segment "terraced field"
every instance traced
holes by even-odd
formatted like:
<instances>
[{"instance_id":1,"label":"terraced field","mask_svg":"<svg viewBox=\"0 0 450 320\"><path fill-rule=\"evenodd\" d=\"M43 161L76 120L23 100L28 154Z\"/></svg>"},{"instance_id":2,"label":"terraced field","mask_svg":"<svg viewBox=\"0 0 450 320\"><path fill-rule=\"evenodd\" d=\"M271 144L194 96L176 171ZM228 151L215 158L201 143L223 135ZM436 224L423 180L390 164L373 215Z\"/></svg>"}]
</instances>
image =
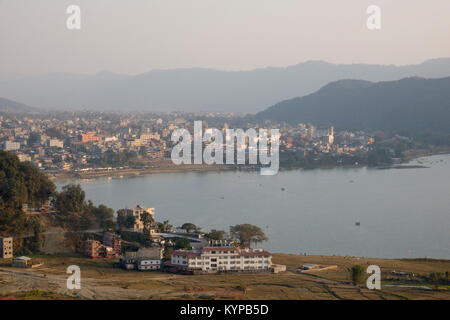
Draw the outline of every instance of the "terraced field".
<instances>
[{"instance_id":1,"label":"terraced field","mask_svg":"<svg viewBox=\"0 0 450 320\"><path fill-rule=\"evenodd\" d=\"M78 257L61 257L39 256L34 259L44 262L43 266L36 269L21 269L9 267L9 261L0 259L0 296L14 296L20 299L334 299L443 299L450 300L450 289L442 286L436 291L432 285L420 283L411 284L405 280L388 278L391 270L403 271L413 273L418 276L436 272L444 273L450 269L450 260L381 259L340 257L336 256L308 256L284 254L274 254L273 262L287 265L287 272L279 274L246 274L190 275L176 275L159 272L149 272L127 271L113 267L114 260L94 260ZM348 269L355 264L366 266L373 264L380 266L382 273L382 290L370 290L364 287L351 284ZM78 265L81 270L81 290L68 290L66 285L67 277L66 270L69 265ZM312 263L338 266L336 270L315 271L307 273L298 273L294 270L303 263Z\"/></svg>"}]
</instances>

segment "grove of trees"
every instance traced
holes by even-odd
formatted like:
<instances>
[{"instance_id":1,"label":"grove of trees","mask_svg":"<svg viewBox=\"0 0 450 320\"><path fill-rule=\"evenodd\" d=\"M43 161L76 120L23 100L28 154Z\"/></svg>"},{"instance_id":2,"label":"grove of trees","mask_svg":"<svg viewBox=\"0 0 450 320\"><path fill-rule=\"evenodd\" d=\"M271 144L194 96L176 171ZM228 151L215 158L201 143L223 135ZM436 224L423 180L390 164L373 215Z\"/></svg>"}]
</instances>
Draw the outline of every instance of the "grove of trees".
<instances>
[{"instance_id":1,"label":"grove of trees","mask_svg":"<svg viewBox=\"0 0 450 320\"><path fill-rule=\"evenodd\" d=\"M55 208L54 221L64 227L68 232L66 236L68 243L76 249L80 249L83 236L80 231L91 228L99 228L106 229L114 227L114 211L103 205L97 207L90 201L86 201L85 193L79 185L68 185L63 187L61 192L57 192L55 184L43 173L31 163L20 162L16 155L0 150L0 236L12 236L14 240L14 251L27 253L39 251L40 244L45 227L40 216L29 216L21 209L26 206L30 208L40 208L47 202L52 201Z\"/></svg>"}]
</instances>

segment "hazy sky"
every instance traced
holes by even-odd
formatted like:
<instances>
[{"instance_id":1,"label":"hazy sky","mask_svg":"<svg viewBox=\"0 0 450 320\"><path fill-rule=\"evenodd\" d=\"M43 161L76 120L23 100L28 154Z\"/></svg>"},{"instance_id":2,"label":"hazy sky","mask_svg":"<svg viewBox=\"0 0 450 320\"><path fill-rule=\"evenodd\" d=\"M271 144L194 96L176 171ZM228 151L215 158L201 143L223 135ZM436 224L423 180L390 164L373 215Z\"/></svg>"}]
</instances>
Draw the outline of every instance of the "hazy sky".
<instances>
[{"instance_id":1,"label":"hazy sky","mask_svg":"<svg viewBox=\"0 0 450 320\"><path fill-rule=\"evenodd\" d=\"M221 0L0 0L0 72L36 73L61 72L93 73L104 70L134 74L156 69L188 67L202 67L230 70L250 69L269 66L286 66L309 60L325 60L330 62L341 63L414 64L431 58L450 57L450 0ZM382 9L382 30L371 31L366 28L366 8L373 3ZM66 9L71 3L81 7L81 30L71 31L66 28Z\"/></svg>"}]
</instances>

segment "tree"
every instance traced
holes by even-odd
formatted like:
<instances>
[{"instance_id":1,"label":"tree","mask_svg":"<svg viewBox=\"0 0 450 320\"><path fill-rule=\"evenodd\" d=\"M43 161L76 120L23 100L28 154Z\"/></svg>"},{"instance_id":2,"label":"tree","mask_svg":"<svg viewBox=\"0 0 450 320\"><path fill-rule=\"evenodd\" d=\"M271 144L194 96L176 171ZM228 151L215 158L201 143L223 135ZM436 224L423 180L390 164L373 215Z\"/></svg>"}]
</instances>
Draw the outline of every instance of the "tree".
<instances>
[{"instance_id":1,"label":"tree","mask_svg":"<svg viewBox=\"0 0 450 320\"><path fill-rule=\"evenodd\" d=\"M163 253L163 259L167 261L170 261L171 259L172 251L173 253L174 249L170 247L169 247L165 248L165 249Z\"/></svg>"},{"instance_id":2,"label":"tree","mask_svg":"<svg viewBox=\"0 0 450 320\"><path fill-rule=\"evenodd\" d=\"M128 228L132 228L134 226L136 219L133 215L127 215L125 221L125 227Z\"/></svg>"},{"instance_id":3,"label":"tree","mask_svg":"<svg viewBox=\"0 0 450 320\"><path fill-rule=\"evenodd\" d=\"M269 240L265 234L259 227L249 224L239 224L241 225L230 226L230 237L235 240L239 241L239 244L244 247L250 247L253 242L256 245L263 242Z\"/></svg>"},{"instance_id":4,"label":"tree","mask_svg":"<svg viewBox=\"0 0 450 320\"><path fill-rule=\"evenodd\" d=\"M43 172L40 172L33 164L20 162L17 156L5 151L0 151L0 235L14 236L14 252L38 252L40 247L41 233L43 229L39 218L33 217L28 217L21 209L24 204L34 207L39 207L45 202L54 194L56 187ZM27 235L27 239L22 237Z\"/></svg>"},{"instance_id":5,"label":"tree","mask_svg":"<svg viewBox=\"0 0 450 320\"><path fill-rule=\"evenodd\" d=\"M190 241L188 239L184 238L180 238L178 239L177 239L174 245L175 249L189 249L191 248Z\"/></svg>"},{"instance_id":6,"label":"tree","mask_svg":"<svg viewBox=\"0 0 450 320\"><path fill-rule=\"evenodd\" d=\"M58 212L63 214L63 218L61 218L65 227L71 232L80 232L89 229L99 227L105 229L114 228L114 210L104 205L97 207L90 200L86 201L85 193L80 185L70 184L63 187L61 192L57 194L54 200L54 204L55 208ZM80 237L72 235L72 239ZM78 247L76 244L74 247Z\"/></svg>"},{"instance_id":7,"label":"tree","mask_svg":"<svg viewBox=\"0 0 450 320\"><path fill-rule=\"evenodd\" d=\"M121 229L126 228L126 221L127 217L125 212L123 210L119 210L117 213L117 220L118 228ZM133 223L134 225L134 222Z\"/></svg>"},{"instance_id":8,"label":"tree","mask_svg":"<svg viewBox=\"0 0 450 320\"><path fill-rule=\"evenodd\" d=\"M147 212L143 212L143 213L141 216L141 220L143 224L144 230L143 230L146 234L150 233L150 228L154 221L154 220L153 216L149 213Z\"/></svg>"},{"instance_id":9,"label":"tree","mask_svg":"<svg viewBox=\"0 0 450 320\"><path fill-rule=\"evenodd\" d=\"M436 291L439 290L439 284L442 278L442 274L438 272L432 272L434 273L430 273L430 278L433 283L434 287Z\"/></svg>"},{"instance_id":10,"label":"tree","mask_svg":"<svg viewBox=\"0 0 450 320\"><path fill-rule=\"evenodd\" d=\"M20 162L16 155L0 150L0 197L5 207L9 207L18 209L25 203L34 206L40 206L54 194L56 187L45 174L39 171L35 166L30 163L26 163Z\"/></svg>"},{"instance_id":11,"label":"tree","mask_svg":"<svg viewBox=\"0 0 450 320\"><path fill-rule=\"evenodd\" d=\"M99 205L98 207L94 207L92 208L92 212L96 218L100 228L102 228L105 230L109 229L114 227L114 210L104 205Z\"/></svg>"},{"instance_id":12,"label":"tree","mask_svg":"<svg viewBox=\"0 0 450 320\"><path fill-rule=\"evenodd\" d=\"M191 233L189 232L195 231L197 230L197 226L192 223L185 223L180 227L185 230L187 231L185 232Z\"/></svg>"},{"instance_id":13,"label":"tree","mask_svg":"<svg viewBox=\"0 0 450 320\"><path fill-rule=\"evenodd\" d=\"M210 240L225 240L227 236L226 232L222 230L220 230L212 229L205 237Z\"/></svg>"},{"instance_id":14,"label":"tree","mask_svg":"<svg viewBox=\"0 0 450 320\"><path fill-rule=\"evenodd\" d=\"M77 212L81 212L85 210L87 205L85 201L85 193L82 189L80 185L70 184L63 187L61 192L56 196L55 201L55 207L59 212L67 214Z\"/></svg>"},{"instance_id":15,"label":"tree","mask_svg":"<svg viewBox=\"0 0 450 320\"><path fill-rule=\"evenodd\" d=\"M148 147L144 146L141 146L139 150L139 154L144 158L146 158L147 157Z\"/></svg>"},{"instance_id":16,"label":"tree","mask_svg":"<svg viewBox=\"0 0 450 320\"><path fill-rule=\"evenodd\" d=\"M169 220L166 220L161 223L162 222L158 222L158 223L157 227L159 232L162 233L170 231L173 227L170 223L169 225Z\"/></svg>"},{"instance_id":17,"label":"tree","mask_svg":"<svg viewBox=\"0 0 450 320\"><path fill-rule=\"evenodd\" d=\"M365 272L364 268L360 265L353 265L350 270L351 274L352 281L354 285L359 285L364 283L365 277Z\"/></svg>"},{"instance_id":18,"label":"tree","mask_svg":"<svg viewBox=\"0 0 450 320\"><path fill-rule=\"evenodd\" d=\"M29 238L25 238L24 241L24 247L30 252L35 253L40 251L40 247L42 238L41 233L45 231L38 217L32 217L26 221L26 229L32 232L33 236Z\"/></svg>"}]
</instances>

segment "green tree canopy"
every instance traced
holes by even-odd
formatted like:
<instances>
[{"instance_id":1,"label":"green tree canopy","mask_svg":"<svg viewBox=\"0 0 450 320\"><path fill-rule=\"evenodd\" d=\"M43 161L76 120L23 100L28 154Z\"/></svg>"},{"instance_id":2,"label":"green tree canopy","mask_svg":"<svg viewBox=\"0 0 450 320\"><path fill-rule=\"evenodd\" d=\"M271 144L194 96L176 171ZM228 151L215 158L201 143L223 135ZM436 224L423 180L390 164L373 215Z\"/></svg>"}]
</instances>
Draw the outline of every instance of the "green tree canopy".
<instances>
[{"instance_id":1,"label":"green tree canopy","mask_svg":"<svg viewBox=\"0 0 450 320\"><path fill-rule=\"evenodd\" d=\"M225 240L227 237L227 235L225 231L223 230L219 230L213 229L208 233L207 233L205 237L210 240Z\"/></svg>"},{"instance_id":2,"label":"green tree canopy","mask_svg":"<svg viewBox=\"0 0 450 320\"><path fill-rule=\"evenodd\" d=\"M197 226L195 224L191 223L185 223L180 227L183 229L187 231L188 232L192 232L197 230Z\"/></svg>"},{"instance_id":3,"label":"green tree canopy","mask_svg":"<svg viewBox=\"0 0 450 320\"><path fill-rule=\"evenodd\" d=\"M22 204L26 203L32 206L39 207L53 195L56 189L55 186L44 173L40 172L35 166L30 163L22 163L16 156L4 151L0 151L0 197L6 207L20 208Z\"/></svg>"},{"instance_id":4,"label":"green tree canopy","mask_svg":"<svg viewBox=\"0 0 450 320\"><path fill-rule=\"evenodd\" d=\"M169 225L169 220L166 220L161 223L162 222L158 222L157 225L159 232L163 233L165 232L169 232L173 227L170 223Z\"/></svg>"},{"instance_id":5,"label":"green tree canopy","mask_svg":"<svg viewBox=\"0 0 450 320\"><path fill-rule=\"evenodd\" d=\"M144 229L144 233L148 234L153 223L154 223L154 219L152 215L151 214L147 212L143 212L141 216L141 220L143 224Z\"/></svg>"},{"instance_id":6,"label":"green tree canopy","mask_svg":"<svg viewBox=\"0 0 450 320\"><path fill-rule=\"evenodd\" d=\"M92 212L97 219L100 228L107 229L114 228L115 224L114 219L114 210L102 204L97 207L92 207Z\"/></svg>"},{"instance_id":7,"label":"green tree canopy","mask_svg":"<svg viewBox=\"0 0 450 320\"><path fill-rule=\"evenodd\" d=\"M134 226L136 219L134 216L130 215L128 215L127 217L126 215L125 222L125 227L128 228L132 228Z\"/></svg>"},{"instance_id":8,"label":"green tree canopy","mask_svg":"<svg viewBox=\"0 0 450 320\"><path fill-rule=\"evenodd\" d=\"M259 227L249 224L238 224L240 225L230 226L230 234L231 238L237 240L241 246L246 247L250 247L252 243L256 244L269 240L265 234Z\"/></svg>"},{"instance_id":9,"label":"green tree canopy","mask_svg":"<svg viewBox=\"0 0 450 320\"><path fill-rule=\"evenodd\" d=\"M80 185L70 184L62 187L62 191L56 196L55 203L55 207L59 212L64 213L70 213L81 212L85 210L87 206L85 199L85 193L82 189Z\"/></svg>"},{"instance_id":10,"label":"green tree canopy","mask_svg":"<svg viewBox=\"0 0 450 320\"><path fill-rule=\"evenodd\" d=\"M190 241L188 239L184 238L180 238L178 239L177 239L174 245L175 249L189 249L191 248Z\"/></svg>"},{"instance_id":11,"label":"green tree canopy","mask_svg":"<svg viewBox=\"0 0 450 320\"><path fill-rule=\"evenodd\" d=\"M43 229L38 218L34 217L28 217L20 208L25 204L34 207L39 207L51 197L55 193L56 187L48 178L45 174L39 171L36 167L29 163L20 162L16 155L4 151L0 151L0 235L9 236L14 236L14 248L15 252L35 252L39 251L40 243L40 234ZM26 241L22 236L27 236Z\"/></svg>"},{"instance_id":12,"label":"green tree canopy","mask_svg":"<svg viewBox=\"0 0 450 320\"><path fill-rule=\"evenodd\" d=\"M365 272L364 268L360 265L353 265L350 270L351 274L352 281L354 285L359 285L364 283L365 277Z\"/></svg>"}]
</instances>

